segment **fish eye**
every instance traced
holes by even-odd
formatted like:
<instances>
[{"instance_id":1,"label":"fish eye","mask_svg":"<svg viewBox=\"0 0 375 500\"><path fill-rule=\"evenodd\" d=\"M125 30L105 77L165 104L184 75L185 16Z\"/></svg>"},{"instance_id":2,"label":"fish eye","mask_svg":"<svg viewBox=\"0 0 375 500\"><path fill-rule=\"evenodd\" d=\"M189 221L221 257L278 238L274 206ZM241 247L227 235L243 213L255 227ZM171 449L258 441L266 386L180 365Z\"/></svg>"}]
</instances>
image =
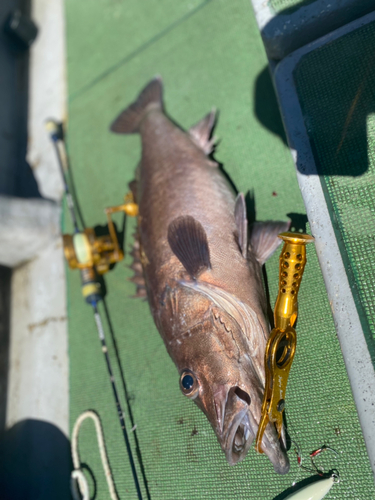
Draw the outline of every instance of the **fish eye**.
<instances>
[{"instance_id":1,"label":"fish eye","mask_svg":"<svg viewBox=\"0 0 375 500\"><path fill-rule=\"evenodd\" d=\"M189 370L185 370L181 373L180 380L180 388L184 395L194 400L197 396L199 391L199 384L197 379L195 375Z\"/></svg>"}]
</instances>

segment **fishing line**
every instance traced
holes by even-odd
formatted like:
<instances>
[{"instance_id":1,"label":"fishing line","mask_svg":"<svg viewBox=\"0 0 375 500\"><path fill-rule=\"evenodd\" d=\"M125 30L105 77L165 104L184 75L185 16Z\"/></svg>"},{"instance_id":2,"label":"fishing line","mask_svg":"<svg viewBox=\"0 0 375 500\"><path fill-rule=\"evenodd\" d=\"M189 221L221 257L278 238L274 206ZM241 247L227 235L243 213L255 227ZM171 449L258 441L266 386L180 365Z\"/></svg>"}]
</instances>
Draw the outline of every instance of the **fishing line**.
<instances>
[{"instance_id":1,"label":"fishing line","mask_svg":"<svg viewBox=\"0 0 375 500\"><path fill-rule=\"evenodd\" d=\"M92 303L96 323L100 341L102 346L102 351L104 355L111 383L119 419L128 455L133 477L137 492L138 498L141 500L142 496L139 484L136 470L128 436L124 417L124 413L122 410L118 395L116 384L111 365L103 327L100 314L97 308L97 303Z\"/></svg>"},{"instance_id":2,"label":"fishing line","mask_svg":"<svg viewBox=\"0 0 375 500\"><path fill-rule=\"evenodd\" d=\"M134 460L126 427L125 415L122 409L118 394L116 383L109 356L103 325L98 307L98 303L103 299L93 265L88 267L76 266L81 270L82 290L83 296L88 304L91 305L98 334L106 364L110 380L118 416L128 456L134 483L137 493L138 499L142 500L142 495ZM72 238L73 246L73 250L79 251L81 259L87 258L87 254L90 249L85 248L87 245L87 234L80 232L76 215L74 199L69 188L69 184L67 176L69 169L66 151L62 133L62 126L51 120L46 125L55 150L64 185L64 189L66 196L67 204L74 228L76 239L76 243ZM84 496L87 492L87 488L83 485L81 469L77 469L77 478L82 485ZM142 463L141 468L148 499L150 498ZM111 333L113 333L106 305L104 304L105 310L110 327ZM140 456L137 440L137 455ZM83 220L80 215L81 222L84 230ZM129 406L127 394L125 394L128 406ZM105 468L105 462L102 456L103 466ZM80 235L85 236L79 240ZM133 420L131 417L132 425L134 427Z\"/></svg>"},{"instance_id":3,"label":"fishing line","mask_svg":"<svg viewBox=\"0 0 375 500\"><path fill-rule=\"evenodd\" d=\"M130 395L129 395L122 366L120 359L115 335L107 304L105 298L103 297L102 301L111 338L119 369L128 412L131 427L131 431L133 432L136 454L138 459L139 466L142 476L145 489L146 495L147 500L151 500L146 474L138 439L135 422L132 409L130 403Z\"/></svg>"}]
</instances>

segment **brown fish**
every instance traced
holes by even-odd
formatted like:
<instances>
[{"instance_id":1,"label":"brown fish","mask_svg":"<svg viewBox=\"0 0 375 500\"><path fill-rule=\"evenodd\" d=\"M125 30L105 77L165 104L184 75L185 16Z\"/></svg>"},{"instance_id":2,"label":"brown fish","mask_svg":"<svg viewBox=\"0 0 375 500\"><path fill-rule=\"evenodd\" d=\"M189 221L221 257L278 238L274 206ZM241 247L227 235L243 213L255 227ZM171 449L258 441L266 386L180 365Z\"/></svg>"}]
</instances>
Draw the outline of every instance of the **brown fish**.
<instances>
[{"instance_id":1,"label":"brown fish","mask_svg":"<svg viewBox=\"0 0 375 500\"><path fill-rule=\"evenodd\" d=\"M143 90L136 101L121 113L111 126L113 132L124 134L140 133L142 141L142 158L136 173L135 199L139 205L138 233L139 241L132 254L142 266L149 304L155 323L180 374L180 387L184 395L193 400L206 415L214 430L229 464L235 464L245 457L257 433L265 384L264 359L265 348L270 329L266 298L262 283L261 266L280 244L277 234L288 229L289 224L285 222L255 223L248 243L248 225L243 194L236 197L217 164L208 157L213 147L210 137L215 120L215 111L210 113L187 133L174 124L165 114L163 108L161 78L155 78ZM272 462L276 472L283 474L289 471L288 458L273 426L268 425L261 446ZM145 290L137 277L138 296L146 296Z\"/></svg>"}]
</instances>

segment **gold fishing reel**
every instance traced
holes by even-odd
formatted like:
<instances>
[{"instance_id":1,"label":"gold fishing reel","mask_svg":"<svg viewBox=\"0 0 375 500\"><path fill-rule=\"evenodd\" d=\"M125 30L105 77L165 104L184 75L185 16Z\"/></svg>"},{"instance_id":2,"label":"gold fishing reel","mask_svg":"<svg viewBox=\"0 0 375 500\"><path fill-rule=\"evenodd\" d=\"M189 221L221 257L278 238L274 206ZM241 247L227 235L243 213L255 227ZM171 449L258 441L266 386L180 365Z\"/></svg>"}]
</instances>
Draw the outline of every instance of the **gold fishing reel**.
<instances>
[{"instance_id":1,"label":"gold fishing reel","mask_svg":"<svg viewBox=\"0 0 375 500\"><path fill-rule=\"evenodd\" d=\"M107 208L105 210L107 217L109 234L102 236L97 236L93 228L85 228L82 232L78 232L72 235L67 234L63 235L63 245L65 257L70 268L83 270L91 268L95 268L98 274L103 274L109 271L111 265L122 260L124 255L120 248L114 224L111 216L115 213L120 212L124 212L130 216L138 216L138 206L134 201L131 191L125 197L124 204Z\"/></svg>"},{"instance_id":2,"label":"gold fishing reel","mask_svg":"<svg viewBox=\"0 0 375 500\"><path fill-rule=\"evenodd\" d=\"M290 370L295 354L297 339L294 327L298 313L298 305L297 298L304 269L307 261L306 256L306 244L315 240L312 236L305 234L286 232L278 235L284 242L279 261L279 290L274 310L274 321L275 327L270 334L265 353L265 369L266 379L261 418L256 439L256 450L260 453L264 453L261 446L263 435L269 422L275 424L280 438L282 429L283 413L285 406L285 394Z\"/></svg>"}]
</instances>

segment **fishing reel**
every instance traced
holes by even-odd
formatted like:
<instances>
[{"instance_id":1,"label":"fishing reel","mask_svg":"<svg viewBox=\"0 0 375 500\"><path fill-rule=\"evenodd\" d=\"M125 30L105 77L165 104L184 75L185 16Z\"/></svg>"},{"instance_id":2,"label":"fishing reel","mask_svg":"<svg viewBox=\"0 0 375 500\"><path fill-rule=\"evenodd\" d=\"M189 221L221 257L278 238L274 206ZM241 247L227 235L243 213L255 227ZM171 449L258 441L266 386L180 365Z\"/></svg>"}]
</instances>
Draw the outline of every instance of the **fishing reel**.
<instances>
[{"instance_id":1,"label":"fishing reel","mask_svg":"<svg viewBox=\"0 0 375 500\"><path fill-rule=\"evenodd\" d=\"M120 247L112 217L113 213L124 212L127 216L138 216L138 206L134 201L131 191L125 197L124 204L107 208L105 210L107 217L109 235L97 236L93 228L86 228L81 231L76 231L73 235L67 234L63 234L63 242L64 254L68 264L71 269L78 269L81 271L82 289L82 294L88 304L97 304L101 299L101 291L100 284L97 278L97 274L102 275L109 271L111 265L121 261L124 257L124 254Z\"/></svg>"},{"instance_id":2,"label":"fishing reel","mask_svg":"<svg viewBox=\"0 0 375 500\"><path fill-rule=\"evenodd\" d=\"M72 235L64 234L63 239L64 254L68 264L71 269L80 269L95 268L98 274L102 275L109 271L111 265L120 261L124 258L124 254L120 248L114 224L111 215L118 212L123 212L130 216L138 216L138 206L134 201L132 193L128 193L125 197L124 204L107 208L105 210L107 218L109 234L102 236L97 236L93 228L86 228L81 232L77 232Z\"/></svg>"},{"instance_id":3,"label":"fishing reel","mask_svg":"<svg viewBox=\"0 0 375 500\"><path fill-rule=\"evenodd\" d=\"M280 438L283 421L283 413L285 406L285 394L290 370L295 354L297 339L294 327L298 313L298 305L297 298L304 269L307 261L306 256L306 244L315 240L312 236L305 234L286 232L278 235L284 242L279 261L279 290L274 310L274 321L275 327L271 332L267 344L265 354L265 369L266 379L261 418L256 439L256 448L259 453L263 453L261 445L264 432L269 422L274 423Z\"/></svg>"}]
</instances>

